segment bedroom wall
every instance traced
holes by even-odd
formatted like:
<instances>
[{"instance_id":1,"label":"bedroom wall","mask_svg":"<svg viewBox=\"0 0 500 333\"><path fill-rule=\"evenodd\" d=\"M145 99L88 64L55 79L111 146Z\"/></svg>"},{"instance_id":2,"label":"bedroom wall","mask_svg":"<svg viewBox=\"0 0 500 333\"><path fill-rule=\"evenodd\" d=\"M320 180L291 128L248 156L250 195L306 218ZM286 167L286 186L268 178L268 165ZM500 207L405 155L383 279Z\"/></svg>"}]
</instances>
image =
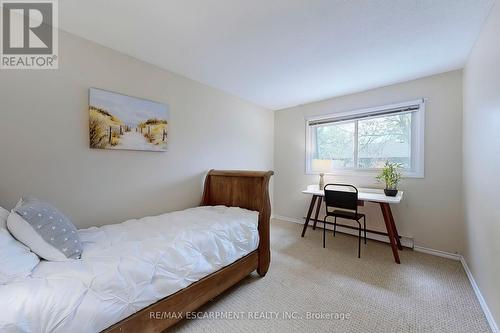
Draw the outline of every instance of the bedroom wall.
<instances>
[{"instance_id":1,"label":"bedroom wall","mask_svg":"<svg viewBox=\"0 0 500 333\"><path fill-rule=\"evenodd\" d=\"M268 170L273 168L273 112L243 101L235 97L61 31L60 40L60 69L34 71L0 70L0 206L11 209L22 194L32 194L53 203L71 218L79 228L104 224L196 206L201 198L202 175L210 168ZM88 149L88 87L96 87L169 104L170 110L169 146L167 153L99 150Z\"/></svg>"},{"instance_id":2,"label":"bedroom wall","mask_svg":"<svg viewBox=\"0 0 500 333\"><path fill-rule=\"evenodd\" d=\"M500 46L498 42L498 31L500 31L500 4L496 3L469 58L464 71L464 100L463 147L465 224L466 228L465 258L479 288L497 324L500 325L500 289L498 285L500 278L500 242L498 241L500 233L500 210L498 206L498 190L500 186L500 90Z\"/></svg>"},{"instance_id":3,"label":"bedroom wall","mask_svg":"<svg viewBox=\"0 0 500 333\"><path fill-rule=\"evenodd\" d=\"M275 123L275 159L274 214L288 218L301 219L307 213L310 197L300 193L308 184L316 184L319 176L305 175L305 117L379 106L422 98L427 98L425 137L425 179L412 178L404 179L400 188L405 191L404 198L401 204L392 206L400 234L414 239L415 245L453 253L463 251L462 168L462 71L453 71L447 73L359 93L283 110L276 112ZM377 205L369 203L361 210L368 214L366 223L370 229L385 231L382 215ZM380 187L372 177L360 177L328 176L326 181L344 182L367 187Z\"/></svg>"}]
</instances>

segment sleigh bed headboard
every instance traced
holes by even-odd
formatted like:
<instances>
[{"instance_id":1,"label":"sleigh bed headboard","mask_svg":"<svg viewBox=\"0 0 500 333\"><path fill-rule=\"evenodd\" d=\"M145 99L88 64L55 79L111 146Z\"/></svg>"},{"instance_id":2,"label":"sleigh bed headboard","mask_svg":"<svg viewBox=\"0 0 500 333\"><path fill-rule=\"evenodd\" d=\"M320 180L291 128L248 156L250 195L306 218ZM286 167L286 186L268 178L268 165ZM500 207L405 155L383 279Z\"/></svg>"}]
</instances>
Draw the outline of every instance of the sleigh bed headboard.
<instances>
[{"instance_id":1,"label":"sleigh bed headboard","mask_svg":"<svg viewBox=\"0 0 500 333\"><path fill-rule=\"evenodd\" d=\"M267 272L270 261L270 238L269 240L271 207L268 187L270 178L274 173L273 171L234 171L210 170L207 175L205 180L203 196L201 206L208 206L223 205L233 207L239 207L259 212L259 236L260 240L259 247L259 274Z\"/></svg>"}]
</instances>

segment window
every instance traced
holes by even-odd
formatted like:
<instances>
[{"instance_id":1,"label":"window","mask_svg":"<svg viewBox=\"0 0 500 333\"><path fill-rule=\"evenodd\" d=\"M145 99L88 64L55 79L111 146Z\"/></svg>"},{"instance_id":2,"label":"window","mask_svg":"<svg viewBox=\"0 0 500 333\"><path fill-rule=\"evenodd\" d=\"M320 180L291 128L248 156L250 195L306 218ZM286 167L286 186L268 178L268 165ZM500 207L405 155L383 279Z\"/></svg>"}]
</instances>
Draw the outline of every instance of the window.
<instances>
[{"instance_id":1,"label":"window","mask_svg":"<svg viewBox=\"0 0 500 333\"><path fill-rule=\"evenodd\" d=\"M424 100L410 102L382 107L339 114L335 114L307 119L306 124L307 141L306 158L306 173L313 173L322 172L338 174L360 174L365 173L372 174L378 171L387 161L400 163L406 177L423 177L424 173L424 144L425 104ZM322 165L322 170L317 169L317 165ZM320 161L324 163L316 163Z\"/></svg>"}]
</instances>

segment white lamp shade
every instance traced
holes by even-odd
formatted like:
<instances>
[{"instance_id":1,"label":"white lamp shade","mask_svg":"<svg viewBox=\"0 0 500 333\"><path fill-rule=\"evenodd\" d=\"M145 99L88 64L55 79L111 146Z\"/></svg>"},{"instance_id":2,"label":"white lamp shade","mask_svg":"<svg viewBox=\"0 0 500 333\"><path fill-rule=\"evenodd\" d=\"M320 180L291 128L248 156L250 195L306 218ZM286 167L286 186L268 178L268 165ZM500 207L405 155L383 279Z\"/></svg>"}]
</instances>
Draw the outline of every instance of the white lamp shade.
<instances>
[{"instance_id":1,"label":"white lamp shade","mask_svg":"<svg viewBox=\"0 0 500 333\"><path fill-rule=\"evenodd\" d=\"M323 173L330 172L332 168L332 160L313 159L311 167L313 172L318 172Z\"/></svg>"}]
</instances>

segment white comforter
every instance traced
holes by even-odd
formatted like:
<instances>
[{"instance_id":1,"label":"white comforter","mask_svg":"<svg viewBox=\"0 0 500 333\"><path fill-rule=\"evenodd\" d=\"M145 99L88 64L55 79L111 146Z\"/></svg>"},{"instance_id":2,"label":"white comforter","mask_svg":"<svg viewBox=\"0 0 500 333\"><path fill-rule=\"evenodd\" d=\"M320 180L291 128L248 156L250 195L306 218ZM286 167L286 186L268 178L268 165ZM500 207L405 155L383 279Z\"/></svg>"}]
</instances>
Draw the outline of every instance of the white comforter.
<instances>
[{"instance_id":1,"label":"white comforter","mask_svg":"<svg viewBox=\"0 0 500 333\"><path fill-rule=\"evenodd\" d=\"M246 255L258 247L258 212L219 206L215 207L200 207L132 221L79 231L84 243L83 259L65 262L42 262L34 269L32 276L16 283L0 286L0 332L98 332L143 308L195 282Z\"/></svg>"}]
</instances>

